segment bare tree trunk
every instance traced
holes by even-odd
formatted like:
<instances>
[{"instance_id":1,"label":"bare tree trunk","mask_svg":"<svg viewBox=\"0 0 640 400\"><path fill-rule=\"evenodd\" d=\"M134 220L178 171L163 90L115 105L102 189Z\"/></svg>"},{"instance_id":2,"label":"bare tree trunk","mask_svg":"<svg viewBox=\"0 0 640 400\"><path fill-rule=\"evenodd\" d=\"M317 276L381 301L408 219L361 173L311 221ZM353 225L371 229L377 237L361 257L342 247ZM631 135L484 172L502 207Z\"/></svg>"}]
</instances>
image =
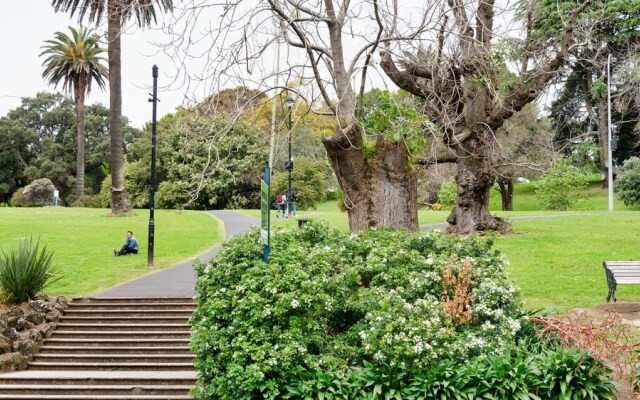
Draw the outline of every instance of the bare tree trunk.
<instances>
[{"instance_id":1,"label":"bare tree trunk","mask_svg":"<svg viewBox=\"0 0 640 400\"><path fill-rule=\"evenodd\" d=\"M502 203L502 211L513 211L513 191L514 187L513 178L498 178L497 181L499 187L499 191L501 195Z\"/></svg>"},{"instance_id":2,"label":"bare tree trunk","mask_svg":"<svg viewBox=\"0 0 640 400\"><path fill-rule=\"evenodd\" d=\"M85 170L84 165L84 146L85 142L84 135L85 124L84 122L85 118L84 111L84 98L85 88L81 86L78 78L76 78L74 85L76 108L77 143L76 162L76 177L75 196L77 201L84 193L84 174Z\"/></svg>"},{"instance_id":3,"label":"bare tree trunk","mask_svg":"<svg viewBox=\"0 0 640 400\"><path fill-rule=\"evenodd\" d=\"M598 98L598 137L601 149L600 160L601 182L601 188L608 188L608 150L609 146L608 139L608 135L607 102L606 98Z\"/></svg>"},{"instance_id":4,"label":"bare tree trunk","mask_svg":"<svg viewBox=\"0 0 640 400\"><path fill-rule=\"evenodd\" d=\"M450 225L447 231L458 234L470 234L480 231L506 231L510 230L509 224L504 220L489 213L489 194L495 178L492 172L490 147L487 141L487 134L473 136L459 145L457 150L458 158L458 173L456 177L457 187L457 199L456 204L447 220Z\"/></svg>"},{"instance_id":5,"label":"bare tree trunk","mask_svg":"<svg viewBox=\"0 0 640 400\"><path fill-rule=\"evenodd\" d=\"M348 213L351 232L359 232L371 227L376 228L387 226L402 230L418 231L417 206L417 177L415 171L409 167L406 149L403 143L386 143L381 136L378 141L379 155L375 159L365 160L362 153L360 143L349 143L345 135L333 135L332 137L323 139L324 144L343 192L343 200ZM360 129L354 124L351 129Z\"/></svg>"},{"instance_id":6,"label":"bare tree trunk","mask_svg":"<svg viewBox=\"0 0 640 400\"><path fill-rule=\"evenodd\" d=\"M124 145L122 119L121 69L121 27L122 21L120 0L108 0L108 53L109 75L110 105L110 153L112 185L111 192L111 209L113 214L118 214L131 210L131 202L124 183Z\"/></svg>"}]
</instances>

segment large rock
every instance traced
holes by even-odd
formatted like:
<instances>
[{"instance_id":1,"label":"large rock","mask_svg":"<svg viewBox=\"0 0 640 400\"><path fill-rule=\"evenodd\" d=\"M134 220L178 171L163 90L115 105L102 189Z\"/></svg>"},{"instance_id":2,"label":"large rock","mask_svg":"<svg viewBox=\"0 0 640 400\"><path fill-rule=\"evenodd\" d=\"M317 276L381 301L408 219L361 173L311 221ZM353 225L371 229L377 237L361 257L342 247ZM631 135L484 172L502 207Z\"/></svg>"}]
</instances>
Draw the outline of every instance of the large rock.
<instances>
[{"instance_id":1,"label":"large rock","mask_svg":"<svg viewBox=\"0 0 640 400\"><path fill-rule=\"evenodd\" d=\"M46 313L42 313L37 311L32 310L27 313L26 319L35 325L38 325L42 323L45 319L45 317Z\"/></svg>"},{"instance_id":2,"label":"large rock","mask_svg":"<svg viewBox=\"0 0 640 400\"><path fill-rule=\"evenodd\" d=\"M64 310L68 308L67 299L63 296L54 297L40 296L28 303L28 307L14 305L0 316L0 372L25 369L32 356L39 351L44 339L50 337Z\"/></svg>"},{"instance_id":3,"label":"large rock","mask_svg":"<svg viewBox=\"0 0 640 400\"><path fill-rule=\"evenodd\" d=\"M51 310L46 316L46 321L53 322L58 322L61 316L62 316L62 312L56 309Z\"/></svg>"},{"instance_id":4,"label":"large rock","mask_svg":"<svg viewBox=\"0 0 640 400\"><path fill-rule=\"evenodd\" d=\"M0 336L0 354L3 354L8 353L12 351L12 341L7 338L1 335Z\"/></svg>"},{"instance_id":5,"label":"large rock","mask_svg":"<svg viewBox=\"0 0 640 400\"><path fill-rule=\"evenodd\" d=\"M7 372L19 370L26 369L29 359L29 357L22 354L18 352L13 352L0 355L0 372Z\"/></svg>"},{"instance_id":6,"label":"large rock","mask_svg":"<svg viewBox=\"0 0 640 400\"><path fill-rule=\"evenodd\" d=\"M19 336L19 335L15 328L8 328L4 330L3 336L4 336L12 341L17 339Z\"/></svg>"}]
</instances>

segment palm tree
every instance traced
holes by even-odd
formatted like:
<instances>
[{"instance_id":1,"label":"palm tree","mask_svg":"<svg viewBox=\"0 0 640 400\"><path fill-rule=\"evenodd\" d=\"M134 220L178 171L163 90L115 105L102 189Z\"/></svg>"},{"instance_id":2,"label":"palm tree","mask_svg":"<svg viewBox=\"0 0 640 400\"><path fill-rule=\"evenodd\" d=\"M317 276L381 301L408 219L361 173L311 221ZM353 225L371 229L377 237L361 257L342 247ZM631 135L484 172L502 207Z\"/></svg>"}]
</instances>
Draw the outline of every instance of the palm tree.
<instances>
[{"instance_id":1,"label":"palm tree","mask_svg":"<svg viewBox=\"0 0 640 400\"><path fill-rule=\"evenodd\" d=\"M61 32L55 32L55 39L45 41L44 50L39 56L47 56L43 63L44 70L42 75L45 80L56 87L61 83L65 90L74 95L76 106L77 140L76 181L75 195L77 199L84 194L84 106L85 96L90 93L92 82L95 81L102 90L105 86L105 79L108 74L108 69L101 63L106 60L100 56L104 51L99 44L99 37L90 30L82 27L78 31L70 26L71 36Z\"/></svg>"},{"instance_id":2,"label":"palm tree","mask_svg":"<svg viewBox=\"0 0 640 400\"><path fill-rule=\"evenodd\" d=\"M98 25L103 17L107 18L108 57L109 73L110 107L110 154L112 184L111 193L111 209L113 214L118 214L131 210L131 203L124 184L124 150L122 118L121 69L121 44L120 37L123 24L135 15L135 19L140 27L145 27L156 21L156 8L160 8L165 12L173 10L173 0L51 0L55 11L71 12L71 16L77 13L81 22L86 16L91 23Z\"/></svg>"}]
</instances>

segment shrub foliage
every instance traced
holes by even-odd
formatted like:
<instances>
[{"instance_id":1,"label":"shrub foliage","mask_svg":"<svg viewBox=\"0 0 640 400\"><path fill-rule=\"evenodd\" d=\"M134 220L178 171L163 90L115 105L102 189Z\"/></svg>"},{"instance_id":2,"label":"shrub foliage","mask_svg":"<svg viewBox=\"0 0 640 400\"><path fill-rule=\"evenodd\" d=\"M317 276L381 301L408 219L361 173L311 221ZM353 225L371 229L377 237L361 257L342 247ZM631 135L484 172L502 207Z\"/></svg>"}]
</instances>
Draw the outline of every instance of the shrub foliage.
<instances>
[{"instance_id":1,"label":"shrub foliage","mask_svg":"<svg viewBox=\"0 0 640 400\"><path fill-rule=\"evenodd\" d=\"M615 182L614 188L625 205L627 206L640 204L640 158L636 157L632 157L624 162Z\"/></svg>"},{"instance_id":2,"label":"shrub foliage","mask_svg":"<svg viewBox=\"0 0 640 400\"><path fill-rule=\"evenodd\" d=\"M563 159L558 159L551 169L541 179L534 183L534 189L538 200L545 210L567 210L575 207L582 199L582 197L579 191L588 185L587 178L579 169L569 164Z\"/></svg>"},{"instance_id":3,"label":"shrub foliage","mask_svg":"<svg viewBox=\"0 0 640 400\"><path fill-rule=\"evenodd\" d=\"M199 356L197 364L203 376L205 398L249 399L259 392L269 392L288 383L293 375L305 370L329 368L345 369L364 362L412 365L426 367L441 359L463 359L500 352L512 345L520 323L511 317L519 312L515 291L508 283L504 271L506 261L487 240L441 236L437 233L420 236L390 231L366 232L359 236L346 235L321 224L308 224L301 230L280 232L273 236L271 262L266 266L262 261L262 249L257 232L229 242L211 264L198 266L199 281L197 286L199 306L193 318L194 329L193 346ZM443 310L439 300L447 295L443 289L443 273L462 274L466 264L472 265L471 283L473 298L469 305L474 318L464 323Z\"/></svg>"},{"instance_id":4,"label":"shrub foliage","mask_svg":"<svg viewBox=\"0 0 640 400\"><path fill-rule=\"evenodd\" d=\"M26 239L18 245L17 249L13 248L8 254L3 251L0 257L0 288L6 297L9 303L18 303L26 301L33 298L45 288L56 281L61 278L55 276L55 271L52 265L52 252L48 252L45 246L41 248L39 240Z\"/></svg>"},{"instance_id":5,"label":"shrub foliage","mask_svg":"<svg viewBox=\"0 0 640 400\"><path fill-rule=\"evenodd\" d=\"M584 399L583 393L596 393L593 398L607 399L606 393L613 393L611 382L604 378L604 368L600 362L582 353L561 349L531 351L522 345L521 313L515 290L509 283L505 274L506 259L492 247L491 239L444 236L437 232L421 235L386 230L365 232L357 236L345 234L311 221L299 230L279 231L271 237L271 263L263 264L260 234L256 231L226 243L222 251L208 264L198 264L197 307L191 321L193 328L192 343L200 378L193 395L198 399L337 399L544 398ZM567 379L580 383L574 394L558 398L559 393L573 393L574 388L567 388ZM537 339L536 334L528 334L529 340Z\"/></svg>"}]
</instances>

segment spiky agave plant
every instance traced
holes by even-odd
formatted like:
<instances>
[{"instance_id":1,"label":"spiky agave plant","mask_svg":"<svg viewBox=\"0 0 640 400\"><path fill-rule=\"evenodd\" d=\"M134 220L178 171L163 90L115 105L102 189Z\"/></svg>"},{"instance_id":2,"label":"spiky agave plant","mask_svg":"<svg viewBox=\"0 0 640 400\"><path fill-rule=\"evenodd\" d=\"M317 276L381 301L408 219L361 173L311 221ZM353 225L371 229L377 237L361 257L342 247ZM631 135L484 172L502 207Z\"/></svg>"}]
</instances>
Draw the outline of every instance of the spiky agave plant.
<instances>
[{"instance_id":1,"label":"spiky agave plant","mask_svg":"<svg viewBox=\"0 0 640 400\"><path fill-rule=\"evenodd\" d=\"M0 256L0 289L4 292L7 302L11 304L23 302L33 298L44 289L62 277L57 275L52 263L53 252L47 251L46 245L40 249L40 239L34 241L32 238L26 238L18 244L17 248L13 248L6 254L3 250Z\"/></svg>"}]
</instances>

